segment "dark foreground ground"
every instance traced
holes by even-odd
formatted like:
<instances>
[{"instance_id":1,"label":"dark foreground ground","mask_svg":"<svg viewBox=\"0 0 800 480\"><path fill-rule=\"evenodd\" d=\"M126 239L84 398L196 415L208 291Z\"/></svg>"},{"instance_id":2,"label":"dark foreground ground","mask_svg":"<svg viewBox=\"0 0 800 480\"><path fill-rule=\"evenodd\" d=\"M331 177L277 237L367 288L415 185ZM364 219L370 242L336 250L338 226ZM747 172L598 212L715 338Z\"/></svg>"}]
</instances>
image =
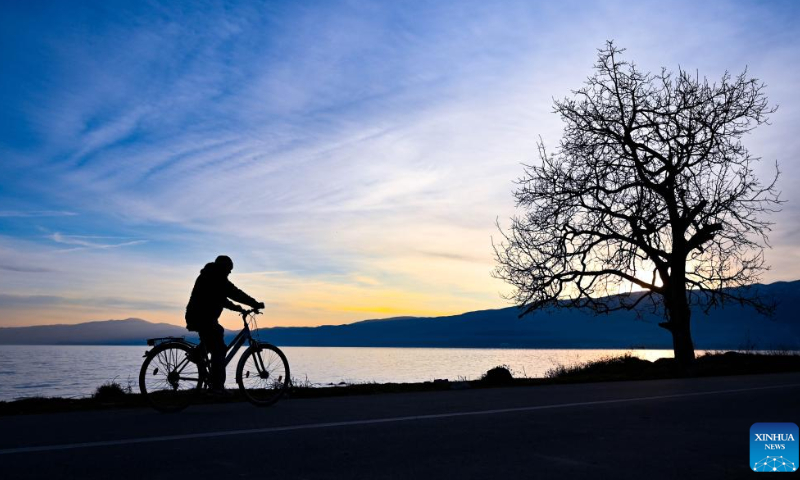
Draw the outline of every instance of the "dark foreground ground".
<instances>
[{"instance_id":1,"label":"dark foreground ground","mask_svg":"<svg viewBox=\"0 0 800 480\"><path fill-rule=\"evenodd\" d=\"M558 385L287 400L264 410L241 403L196 406L176 415L164 415L143 408L0 417L0 470L2 478L352 478L378 479L441 478L633 478L745 478L756 474L749 470L749 427L756 422L800 422L800 373Z\"/></svg>"}]
</instances>

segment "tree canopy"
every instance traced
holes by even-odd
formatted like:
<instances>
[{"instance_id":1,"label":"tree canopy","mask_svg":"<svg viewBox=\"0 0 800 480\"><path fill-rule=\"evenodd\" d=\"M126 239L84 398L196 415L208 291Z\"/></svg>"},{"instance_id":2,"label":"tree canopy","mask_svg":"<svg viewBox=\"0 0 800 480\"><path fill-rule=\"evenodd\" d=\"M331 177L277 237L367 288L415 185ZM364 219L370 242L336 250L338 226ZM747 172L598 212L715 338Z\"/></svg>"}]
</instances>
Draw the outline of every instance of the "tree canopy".
<instances>
[{"instance_id":1,"label":"tree canopy","mask_svg":"<svg viewBox=\"0 0 800 480\"><path fill-rule=\"evenodd\" d=\"M594 75L570 98L554 101L555 111L565 124L562 139L552 154L539 140L539 165L526 165L514 197L522 214L512 219L511 227L495 247L497 266L493 273L516 288L511 297L527 314L544 306L576 306L603 312L647 306L666 315L662 326L673 332L677 358L689 361L694 355L689 326L690 304L716 305L725 300L734 300L767 311L768 305L742 288L759 280L766 267L763 254L771 224L765 216L781 203L774 184L778 176L763 184L753 170L758 160L742 144L743 135L766 122L776 108L769 105L763 84L746 72L734 76L726 72L716 84L688 71L644 73L621 58L623 51L610 42L599 52Z\"/></svg>"}]
</instances>

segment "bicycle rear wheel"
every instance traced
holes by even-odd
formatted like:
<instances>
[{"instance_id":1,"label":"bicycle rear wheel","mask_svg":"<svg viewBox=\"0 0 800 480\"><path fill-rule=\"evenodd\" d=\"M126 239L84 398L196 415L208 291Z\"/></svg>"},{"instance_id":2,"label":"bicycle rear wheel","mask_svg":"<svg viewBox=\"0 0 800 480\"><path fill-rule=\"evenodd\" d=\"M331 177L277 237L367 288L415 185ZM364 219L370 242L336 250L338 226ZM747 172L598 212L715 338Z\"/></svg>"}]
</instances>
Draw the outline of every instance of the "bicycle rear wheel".
<instances>
[{"instance_id":1,"label":"bicycle rear wheel","mask_svg":"<svg viewBox=\"0 0 800 480\"><path fill-rule=\"evenodd\" d=\"M252 344L244 353L237 366L236 377L240 389L247 400L257 406L267 406L276 403L287 389L290 381L290 373L288 361L282 351L276 346L265 343Z\"/></svg>"},{"instance_id":2,"label":"bicycle rear wheel","mask_svg":"<svg viewBox=\"0 0 800 480\"><path fill-rule=\"evenodd\" d=\"M171 413L182 410L188 406L194 393L203 386L205 375L205 368L191 359L192 347L181 343L167 343L158 346L149 352L140 370L139 381L140 392L147 400L150 405L159 411Z\"/></svg>"}]
</instances>

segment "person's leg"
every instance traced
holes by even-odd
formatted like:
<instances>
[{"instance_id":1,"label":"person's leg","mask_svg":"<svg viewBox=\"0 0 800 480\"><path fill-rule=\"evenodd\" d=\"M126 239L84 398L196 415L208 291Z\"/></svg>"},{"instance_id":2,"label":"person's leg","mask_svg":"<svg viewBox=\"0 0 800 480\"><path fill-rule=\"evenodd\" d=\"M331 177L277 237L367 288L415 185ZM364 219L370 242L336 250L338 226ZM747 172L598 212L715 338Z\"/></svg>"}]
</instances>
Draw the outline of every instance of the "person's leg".
<instances>
[{"instance_id":1,"label":"person's leg","mask_svg":"<svg viewBox=\"0 0 800 480\"><path fill-rule=\"evenodd\" d=\"M224 389L226 377L225 361L226 345L224 339L224 328L217 324L213 326L213 333L211 354L212 362L212 387L215 391Z\"/></svg>"},{"instance_id":2,"label":"person's leg","mask_svg":"<svg viewBox=\"0 0 800 480\"><path fill-rule=\"evenodd\" d=\"M201 342L211 354L211 385L213 390L223 390L226 378L225 365L225 358L226 346L224 340L224 330L222 326L216 324L202 329L199 333Z\"/></svg>"}]
</instances>

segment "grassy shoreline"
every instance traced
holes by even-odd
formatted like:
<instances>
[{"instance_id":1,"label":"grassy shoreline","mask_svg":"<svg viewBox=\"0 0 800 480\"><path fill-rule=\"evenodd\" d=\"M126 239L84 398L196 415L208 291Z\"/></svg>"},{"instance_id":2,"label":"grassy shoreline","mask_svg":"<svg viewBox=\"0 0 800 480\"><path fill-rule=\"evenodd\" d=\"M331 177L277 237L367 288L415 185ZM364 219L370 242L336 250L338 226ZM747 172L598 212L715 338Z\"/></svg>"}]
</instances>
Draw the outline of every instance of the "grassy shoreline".
<instances>
[{"instance_id":1,"label":"grassy shoreline","mask_svg":"<svg viewBox=\"0 0 800 480\"><path fill-rule=\"evenodd\" d=\"M726 352L707 354L699 357L689 369L679 369L673 359L660 359L652 362L627 354L568 367L558 366L552 369L542 378L515 378L507 366L499 366L490 370L480 380L462 381L437 380L419 383L368 383L318 387L296 381L287 394L287 398L317 398L341 396L456 390L503 387L528 386L615 381L627 381L775 373L800 372L800 354L779 352L769 354ZM92 397L72 399L55 397L36 397L0 402L0 415L38 414L125 408L148 407L145 399L139 394L112 382L99 387ZM221 401L198 396L196 404L217 403ZM225 403L245 401L236 391Z\"/></svg>"}]
</instances>

